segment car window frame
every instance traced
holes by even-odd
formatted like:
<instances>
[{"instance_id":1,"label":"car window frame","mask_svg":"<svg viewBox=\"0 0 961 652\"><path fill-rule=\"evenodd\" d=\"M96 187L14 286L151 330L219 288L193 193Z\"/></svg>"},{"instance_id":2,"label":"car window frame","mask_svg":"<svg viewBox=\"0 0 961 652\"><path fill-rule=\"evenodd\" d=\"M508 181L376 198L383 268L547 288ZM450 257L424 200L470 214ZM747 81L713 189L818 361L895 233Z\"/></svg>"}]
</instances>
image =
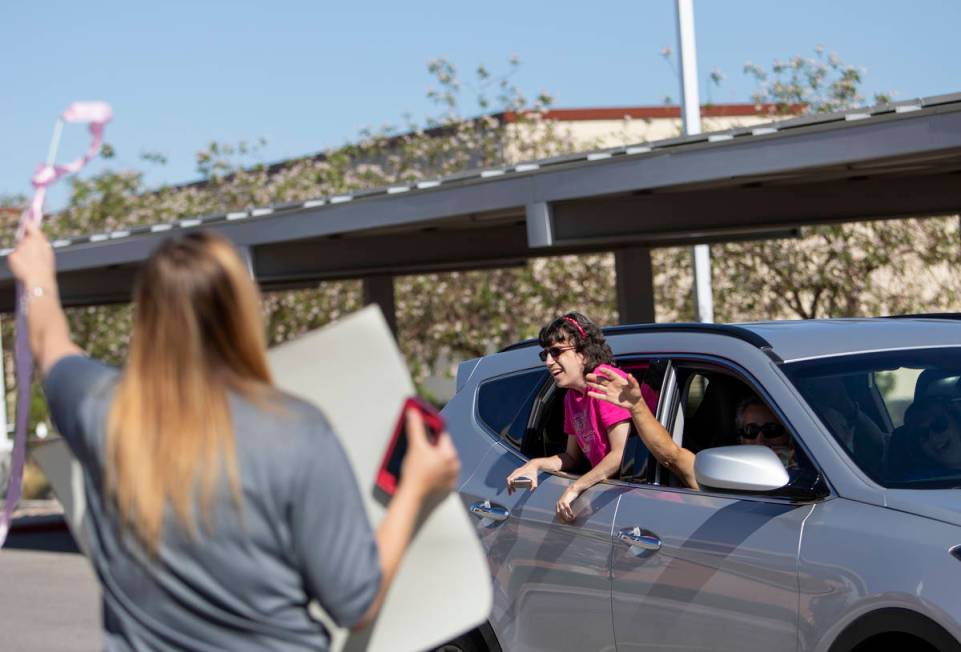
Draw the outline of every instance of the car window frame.
<instances>
[{"instance_id":1,"label":"car window frame","mask_svg":"<svg viewBox=\"0 0 961 652\"><path fill-rule=\"evenodd\" d=\"M654 411L655 418L664 425L662 412L666 409L671 409L673 403L667 403L666 401L673 398L673 393L676 392L675 371L670 357L660 353L633 353L629 354L615 355L614 360L619 366L642 361L652 363L658 361L666 361L667 363L661 383L661 390L658 395L658 402ZM648 473L648 480L644 483L622 479L622 473L616 478L610 478L604 481L621 483L628 486L649 486L658 484L662 466L655 461ZM627 463L627 456L633 452L630 445L626 444L620 465L621 472ZM631 426L634 438L638 440L640 446L647 448L641 441L632 418ZM648 449L648 460L653 456Z\"/></svg>"},{"instance_id":2,"label":"car window frame","mask_svg":"<svg viewBox=\"0 0 961 652\"><path fill-rule=\"evenodd\" d=\"M505 448L514 452L522 459L529 459L521 453L520 445L515 445L512 439L495 431L487 421L482 417L480 409L480 398L482 388L488 384L527 374L543 373L544 377L539 383L534 400L534 405L543 398L550 376L543 367L529 367L489 377L478 383L477 387L474 393L474 400L473 413L475 422L480 426L483 432L497 443L503 444ZM528 426L531 414L530 410L527 414Z\"/></svg>"},{"instance_id":3,"label":"car window frame","mask_svg":"<svg viewBox=\"0 0 961 652\"><path fill-rule=\"evenodd\" d=\"M790 420L771 395L751 373L741 365L729 359L701 354L677 353L658 356L668 359L675 370L688 366L701 367L708 371L712 370L729 375L748 386L761 399L784 426L793 440L795 445L800 447L820 476L820 484L823 488L823 494L807 498L781 495L774 492L742 492L705 489L695 490L687 487L632 483L626 483L635 487L652 487L659 490L683 492L688 494L791 504L808 504L820 502L836 495L830 480ZM670 427L662 423L677 441L678 434L674 428L686 390L682 390L679 386L674 398L674 408L671 415L672 419ZM657 464L663 474L670 472L662 464Z\"/></svg>"},{"instance_id":4,"label":"car window frame","mask_svg":"<svg viewBox=\"0 0 961 652\"><path fill-rule=\"evenodd\" d=\"M524 463L531 459L521 451L522 446L518 446L510 439L495 432L487 422L481 418L479 406L480 389L483 385L515 376L538 371L538 366L513 371L488 378L479 383L475 395L474 415L476 421L488 436ZM667 360L668 364L662 382L662 388L673 371L669 356L655 353L617 355L614 359L617 364L634 362ZM549 373L534 397L533 406L542 406L544 398L552 391L556 391ZM614 486L651 486L653 482L641 483L622 480L618 477L605 479L600 482ZM567 479L576 479L584 475L563 471L545 471L544 473ZM659 394L655 416L659 417L667 394L663 389ZM528 414L527 431L540 425L531 423L535 411L533 408ZM658 473L661 465L654 463L652 475ZM625 445L624 456L629 452ZM622 457L621 468L623 468L624 458Z\"/></svg>"}]
</instances>

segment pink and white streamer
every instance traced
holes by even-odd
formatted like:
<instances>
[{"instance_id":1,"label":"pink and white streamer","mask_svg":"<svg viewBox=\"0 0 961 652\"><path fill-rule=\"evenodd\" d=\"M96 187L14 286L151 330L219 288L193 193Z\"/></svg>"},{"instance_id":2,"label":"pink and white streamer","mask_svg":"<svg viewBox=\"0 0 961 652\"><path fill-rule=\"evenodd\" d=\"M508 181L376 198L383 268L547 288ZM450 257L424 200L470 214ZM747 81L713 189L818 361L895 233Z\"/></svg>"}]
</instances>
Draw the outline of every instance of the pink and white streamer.
<instances>
[{"instance_id":1,"label":"pink and white streamer","mask_svg":"<svg viewBox=\"0 0 961 652\"><path fill-rule=\"evenodd\" d=\"M0 514L0 548L4 543L8 533L11 519L21 494L33 371L33 358L28 339L24 287L17 283L15 359L17 393L15 434L7 492L3 510ZM80 171L100 150L105 126L112 118L112 108L104 102L74 102L61 114L60 119L66 123L87 123L92 138L86 152L78 158L64 165L56 165L53 160L39 166L31 179L35 191L31 202L22 213L17 231L17 240L21 237L27 223L41 224L43 216L43 206L47 188L64 176Z\"/></svg>"}]
</instances>

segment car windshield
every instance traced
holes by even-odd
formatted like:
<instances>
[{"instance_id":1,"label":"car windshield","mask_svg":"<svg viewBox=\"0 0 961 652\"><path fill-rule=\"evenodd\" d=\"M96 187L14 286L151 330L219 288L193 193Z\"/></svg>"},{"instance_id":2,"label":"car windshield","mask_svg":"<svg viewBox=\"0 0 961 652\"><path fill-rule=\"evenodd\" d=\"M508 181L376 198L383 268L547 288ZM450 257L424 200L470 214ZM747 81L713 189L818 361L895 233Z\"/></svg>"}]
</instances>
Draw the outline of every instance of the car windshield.
<instances>
[{"instance_id":1,"label":"car windshield","mask_svg":"<svg viewBox=\"0 0 961 652\"><path fill-rule=\"evenodd\" d=\"M833 435L859 467L882 486L893 488L929 489L961 487L961 348L930 348L879 352L801 361L784 365L784 371Z\"/></svg>"}]
</instances>

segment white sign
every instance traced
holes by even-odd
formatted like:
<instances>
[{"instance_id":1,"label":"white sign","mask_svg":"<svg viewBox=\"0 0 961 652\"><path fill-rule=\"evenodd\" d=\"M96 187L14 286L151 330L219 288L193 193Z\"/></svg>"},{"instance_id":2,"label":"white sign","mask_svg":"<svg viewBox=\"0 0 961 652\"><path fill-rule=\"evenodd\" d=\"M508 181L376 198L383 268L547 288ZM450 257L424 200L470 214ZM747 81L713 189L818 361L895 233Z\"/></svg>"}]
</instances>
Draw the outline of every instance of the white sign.
<instances>
[{"instance_id":1,"label":"white sign","mask_svg":"<svg viewBox=\"0 0 961 652\"><path fill-rule=\"evenodd\" d=\"M379 308L372 305L329 326L272 349L268 356L278 387L320 407L340 437L358 479L370 521L376 527L387 511L372 495L374 479L405 398L415 392L405 364ZM486 621L492 604L491 576L486 558L462 502L452 493L425 516L409 547L377 619L367 630L349 637L346 650L366 649L372 652L420 650L436 646Z\"/></svg>"}]
</instances>

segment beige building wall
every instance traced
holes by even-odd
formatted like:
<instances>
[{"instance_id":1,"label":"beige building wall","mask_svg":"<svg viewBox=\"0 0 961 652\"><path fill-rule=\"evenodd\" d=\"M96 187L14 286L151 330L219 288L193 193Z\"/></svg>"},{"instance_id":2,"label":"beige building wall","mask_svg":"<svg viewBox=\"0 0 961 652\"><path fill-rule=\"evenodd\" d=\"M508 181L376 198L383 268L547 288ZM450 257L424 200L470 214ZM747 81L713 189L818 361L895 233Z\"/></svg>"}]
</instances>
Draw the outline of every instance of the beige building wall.
<instances>
[{"instance_id":1,"label":"beige building wall","mask_svg":"<svg viewBox=\"0 0 961 652\"><path fill-rule=\"evenodd\" d=\"M656 141L682 136L682 127L680 118L628 118L619 120L589 120L559 123L559 128L577 143L602 148ZM702 133L715 132L772 122L772 117L767 115L755 115L757 116L702 118Z\"/></svg>"},{"instance_id":2,"label":"beige building wall","mask_svg":"<svg viewBox=\"0 0 961 652\"><path fill-rule=\"evenodd\" d=\"M564 143L574 143L576 149L582 151L645 143L682 136L682 126L679 106L587 109L558 109L547 111L542 117L532 121L518 122L506 115L507 129L516 132L523 130L523 138L511 138L512 142L542 141L550 129ZM702 132L707 133L754 126L793 117L797 114L776 114L772 106L741 105L706 106L702 111ZM516 151L507 153L510 160L516 161L525 157Z\"/></svg>"}]
</instances>

